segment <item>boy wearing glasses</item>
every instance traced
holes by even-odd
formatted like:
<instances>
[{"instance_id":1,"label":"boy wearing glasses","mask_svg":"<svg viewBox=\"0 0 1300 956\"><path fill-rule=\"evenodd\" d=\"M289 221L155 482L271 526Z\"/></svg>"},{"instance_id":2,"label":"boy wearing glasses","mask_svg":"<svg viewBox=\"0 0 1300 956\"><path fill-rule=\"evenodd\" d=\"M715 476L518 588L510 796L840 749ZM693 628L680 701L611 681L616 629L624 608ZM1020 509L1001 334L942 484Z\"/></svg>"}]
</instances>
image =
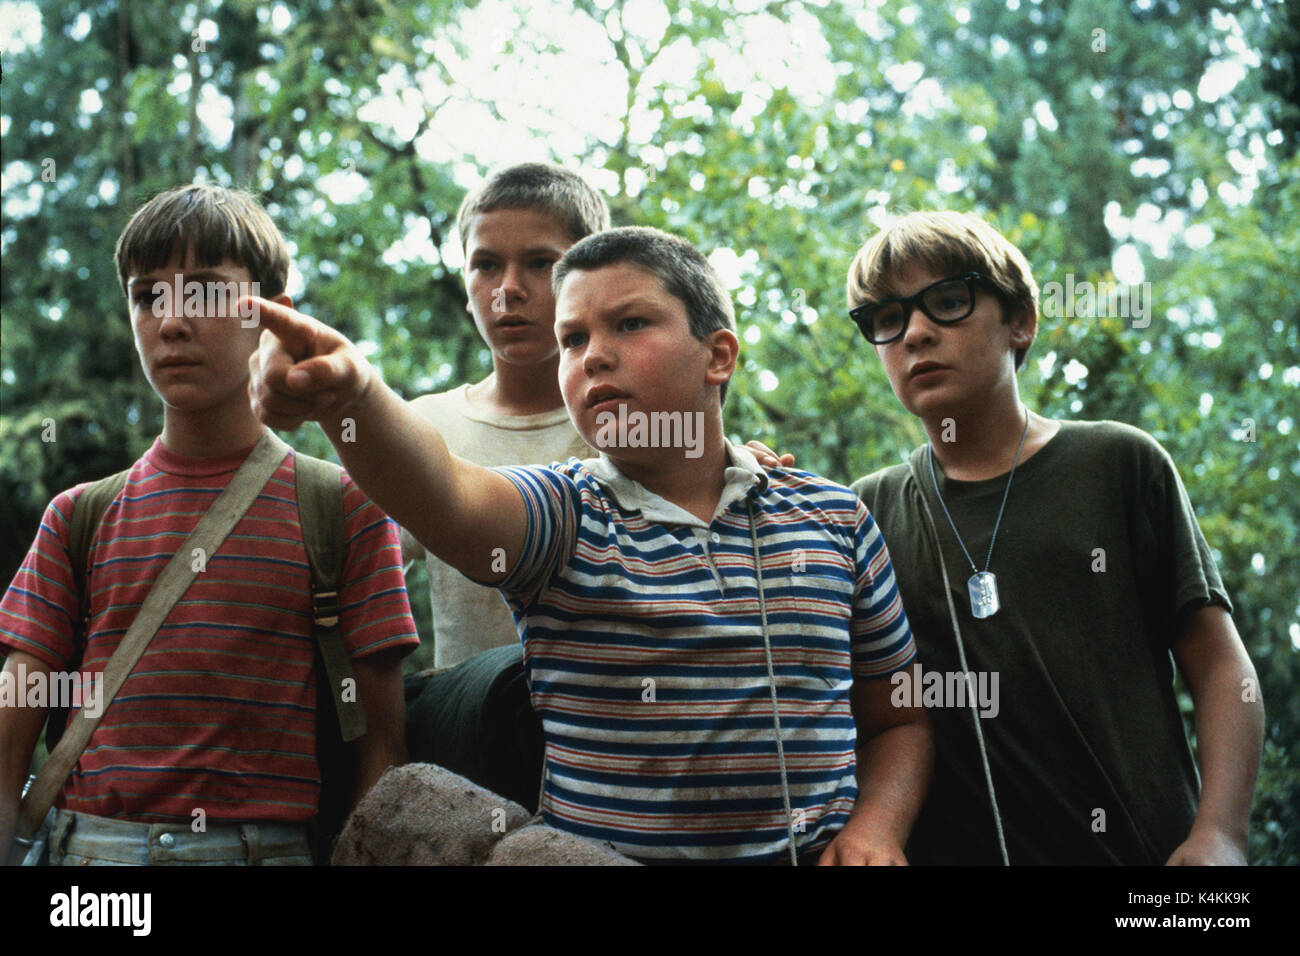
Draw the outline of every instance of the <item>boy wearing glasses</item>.
<instances>
[{"instance_id":1,"label":"boy wearing glasses","mask_svg":"<svg viewBox=\"0 0 1300 956\"><path fill-rule=\"evenodd\" d=\"M1022 253L988 225L968 213L930 212L905 216L876 235L858 252L847 277L850 316L877 352L899 401L923 422L930 440L906 462L862 478L854 486L887 538L924 669L895 677L896 704L923 702L930 708L936 740L936 776L906 851L914 863L987 864L1244 864L1249 812L1261 746L1263 712L1253 668L1232 622L1230 602L1171 458L1150 436L1125 424L1050 420L1029 410L1020 400L1016 375L1037 330L1037 287ZM1172 684L1175 661L1193 698L1202 782L1191 756Z\"/></svg>"}]
</instances>

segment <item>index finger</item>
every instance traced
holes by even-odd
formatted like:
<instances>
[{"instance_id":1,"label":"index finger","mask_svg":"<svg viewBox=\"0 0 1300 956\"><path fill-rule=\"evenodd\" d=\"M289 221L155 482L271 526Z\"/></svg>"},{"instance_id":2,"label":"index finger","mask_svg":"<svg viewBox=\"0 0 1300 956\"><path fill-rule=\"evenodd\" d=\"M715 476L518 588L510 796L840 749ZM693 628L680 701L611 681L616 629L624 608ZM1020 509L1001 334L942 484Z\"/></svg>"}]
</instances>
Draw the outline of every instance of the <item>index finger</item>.
<instances>
[{"instance_id":1,"label":"index finger","mask_svg":"<svg viewBox=\"0 0 1300 956\"><path fill-rule=\"evenodd\" d=\"M316 354L319 322L293 309L267 299L248 295L240 299L237 305L242 323L249 327L257 326L272 333L296 360Z\"/></svg>"}]
</instances>

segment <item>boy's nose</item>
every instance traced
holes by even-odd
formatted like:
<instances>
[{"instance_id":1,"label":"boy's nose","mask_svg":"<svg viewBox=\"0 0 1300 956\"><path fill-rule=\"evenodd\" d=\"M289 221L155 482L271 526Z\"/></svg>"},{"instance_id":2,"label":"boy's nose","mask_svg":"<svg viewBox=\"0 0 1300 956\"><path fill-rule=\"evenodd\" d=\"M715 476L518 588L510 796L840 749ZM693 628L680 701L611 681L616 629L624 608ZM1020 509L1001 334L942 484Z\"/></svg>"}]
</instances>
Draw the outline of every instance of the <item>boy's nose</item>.
<instances>
[{"instance_id":1,"label":"boy's nose","mask_svg":"<svg viewBox=\"0 0 1300 956\"><path fill-rule=\"evenodd\" d=\"M589 376L599 371L615 368L616 360L608 338L604 336L592 336L589 340L583 357L584 369Z\"/></svg>"},{"instance_id":2,"label":"boy's nose","mask_svg":"<svg viewBox=\"0 0 1300 956\"><path fill-rule=\"evenodd\" d=\"M527 291L523 281L523 266L514 263L505 265L502 273L500 289L508 299L513 298L526 298Z\"/></svg>"},{"instance_id":3,"label":"boy's nose","mask_svg":"<svg viewBox=\"0 0 1300 956\"><path fill-rule=\"evenodd\" d=\"M914 343L918 344L933 340L935 336L936 326L918 305L913 306L911 312L907 318L907 325L903 338L905 343Z\"/></svg>"},{"instance_id":4,"label":"boy's nose","mask_svg":"<svg viewBox=\"0 0 1300 956\"><path fill-rule=\"evenodd\" d=\"M190 333L188 321L184 315L184 307L183 303L177 303L170 309L164 311L159 324L159 336L166 340L189 337Z\"/></svg>"}]
</instances>

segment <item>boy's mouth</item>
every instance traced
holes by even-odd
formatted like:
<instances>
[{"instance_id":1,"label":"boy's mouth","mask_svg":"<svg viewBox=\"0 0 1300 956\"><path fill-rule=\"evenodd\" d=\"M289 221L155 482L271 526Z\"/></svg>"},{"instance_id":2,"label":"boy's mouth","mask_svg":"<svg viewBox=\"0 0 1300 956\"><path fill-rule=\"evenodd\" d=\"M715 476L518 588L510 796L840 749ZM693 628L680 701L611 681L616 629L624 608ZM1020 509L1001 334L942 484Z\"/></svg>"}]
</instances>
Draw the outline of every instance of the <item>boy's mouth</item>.
<instances>
[{"instance_id":1,"label":"boy's mouth","mask_svg":"<svg viewBox=\"0 0 1300 956\"><path fill-rule=\"evenodd\" d=\"M626 398L626 394L608 385L601 385L593 388L588 391L586 398L586 404L589 409L611 400Z\"/></svg>"},{"instance_id":2,"label":"boy's mouth","mask_svg":"<svg viewBox=\"0 0 1300 956\"><path fill-rule=\"evenodd\" d=\"M174 355L168 355L159 360L156 364L156 367L161 368L184 367L196 366L200 364L197 360L191 359L184 356Z\"/></svg>"},{"instance_id":3,"label":"boy's mouth","mask_svg":"<svg viewBox=\"0 0 1300 956\"><path fill-rule=\"evenodd\" d=\"M945 370L947 367L939 363L930 361L922 361L913 365L909 371L909 378L913 378L933 372Z\"/></svg>"}]
</instances>

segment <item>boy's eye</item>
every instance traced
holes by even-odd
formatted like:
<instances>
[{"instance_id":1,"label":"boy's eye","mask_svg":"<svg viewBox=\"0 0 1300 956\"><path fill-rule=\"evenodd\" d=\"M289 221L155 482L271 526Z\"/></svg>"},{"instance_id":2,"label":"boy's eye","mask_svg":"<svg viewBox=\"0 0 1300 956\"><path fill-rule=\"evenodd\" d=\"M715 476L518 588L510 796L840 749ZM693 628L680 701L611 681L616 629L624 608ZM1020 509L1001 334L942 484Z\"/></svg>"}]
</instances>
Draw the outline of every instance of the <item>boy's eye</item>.
<instances>
[{"instance_id":1,"label":"boy's eye","mask_svg":"<svg viewBox=\"0 0 1300 956\"><path fill-rule=\"evenodd\" d=\"M159 296L158 294L147 290L134 295L132 301L137 307L144 308L150 308Z\"/></svg>"},{"instance_id":2,"label":"boy's eye","mask_svg":"<svg viewBox=\"0 0 1300 956\"><path fill-rule=\"evenodd\" d=\"M891 334L902 325L903 317L903 307L897 303L889 303L877 309L872 316L872 322L877 334Z\"/></svg>"},{"instance_id":3,"label":"boy's eye","mask_svg":"<svg viewBox=\"0 0 1300 956\"><path fill-rule=\"evenodd\" d=\"M496 267L496 263L490 260L477 260L472 264L472 268L477 271L490 271Z\"/></svg>"},{"instance_id":4,"label":"boy's eye","mask_svg":"<svg viewBox=\"0 0 1300 956\"><path fill-rule=\"evenodd\" d=\"M552 268L556 260L549 257L537 257L532 260L532 267L538 269L548 270Z\"/></svg>"},{"instance_id":5,"label":"boy's eye","mask_svg":"<svg viewBox=\"0 0 1300 956\"><path fill-rule=\"evenodd\" d=\"M647 324L645 320L639 317L632 316L623 319L620 324L623 329L629 331L634 331L646 326Z\"/></svg>"},{"instance_id":6,"label":"boy's eye","mask_svg":"<svg viewBox=\"0 0 1300 956\"><path fill-rule=\"evenodd\" d=\"M579 332L573 332L565 335L560 339L561 346L566 349L574 348L580 346L585 340L584 334Z\"/></svg>"}]
</instances>

